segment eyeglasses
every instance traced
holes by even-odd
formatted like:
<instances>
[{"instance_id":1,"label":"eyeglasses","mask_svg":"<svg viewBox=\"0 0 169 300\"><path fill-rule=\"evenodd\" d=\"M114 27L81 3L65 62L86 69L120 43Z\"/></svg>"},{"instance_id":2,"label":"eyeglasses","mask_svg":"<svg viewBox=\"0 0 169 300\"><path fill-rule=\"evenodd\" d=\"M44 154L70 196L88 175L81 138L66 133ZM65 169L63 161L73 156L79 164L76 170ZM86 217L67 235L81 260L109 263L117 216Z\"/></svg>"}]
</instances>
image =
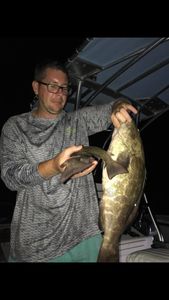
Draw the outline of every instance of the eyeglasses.
<instances>
[{"instance_id":1,"label":"eyeglasses","mask_svg":"<svg viewBox=\"0 0 169 300\"><path fill-rule=\"evenodd\" d=\"M47 83L40 81L36 81L39 83L47 86L47 88L48 92L52 93L56 93L60 90L58 89L61 89L63 94L65 95L69 95L71 92L71 87L69 86L62 86L55 83Z\"/></svg>"}]
</instances>

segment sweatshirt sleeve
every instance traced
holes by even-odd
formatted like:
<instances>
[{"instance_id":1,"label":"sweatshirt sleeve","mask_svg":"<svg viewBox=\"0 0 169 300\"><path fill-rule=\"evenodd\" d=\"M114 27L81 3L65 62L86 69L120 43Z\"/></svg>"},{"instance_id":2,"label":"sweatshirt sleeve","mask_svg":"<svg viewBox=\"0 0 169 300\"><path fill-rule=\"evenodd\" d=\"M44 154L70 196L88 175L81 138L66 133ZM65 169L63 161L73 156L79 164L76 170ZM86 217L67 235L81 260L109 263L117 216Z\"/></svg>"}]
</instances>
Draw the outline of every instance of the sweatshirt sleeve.
<instances>
[{"instance_id":1,"label":"sweatshirt sleeve","mask_svg":"<svg viewBox=\"0 0 169 300\"><path fill-rule=\"evenodd\" d=\"M111 104L100 105L83 108L78 111L78 117L82 118L85 122L87 125L88 136L93 134L107 129L111 124L112 123L111 120L112 109L113 103L109 103Z\"/></svg>"},{"instance_id":2,"label":"sweatshirt sleeve","mask_svg":"<svg viewBox=\"0 0 169 300\"><path fill-rule=\"evenodd\" d=\"M19 135L16 129L15 122L13 122L11 117L4 125L2 129L0 141L0 158L1 174L1 178L5 184L9 189L13 191L17 191L25 187L29 187L37 185L37 184L42 185L45 179L41 177L38 171L37 172L38 163L34 164L30 163L30 161L26 158L24 144L21 135Z\"/></svg>"}]
</instances>

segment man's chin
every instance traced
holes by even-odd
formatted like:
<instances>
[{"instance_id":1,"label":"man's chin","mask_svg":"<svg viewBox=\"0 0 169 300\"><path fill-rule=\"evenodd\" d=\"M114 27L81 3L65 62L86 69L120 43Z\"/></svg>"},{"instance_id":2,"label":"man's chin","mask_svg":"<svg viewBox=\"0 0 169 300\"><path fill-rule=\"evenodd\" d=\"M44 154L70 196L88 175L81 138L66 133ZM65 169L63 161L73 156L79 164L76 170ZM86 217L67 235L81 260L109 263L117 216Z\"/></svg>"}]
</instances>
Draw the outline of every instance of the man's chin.
<instances>
[{"instance_id":1,"label":"man's chin","mask_svg":"<svg viewBox=\"0 0 169 300\"><path fill-rule=\"evenodd\" d=\"M49 113L53 115L57 115L61 113L63 109L64 108L59 108L61 109L52 109L48 110L48 114Z\"/></svg>"}]
</instances>

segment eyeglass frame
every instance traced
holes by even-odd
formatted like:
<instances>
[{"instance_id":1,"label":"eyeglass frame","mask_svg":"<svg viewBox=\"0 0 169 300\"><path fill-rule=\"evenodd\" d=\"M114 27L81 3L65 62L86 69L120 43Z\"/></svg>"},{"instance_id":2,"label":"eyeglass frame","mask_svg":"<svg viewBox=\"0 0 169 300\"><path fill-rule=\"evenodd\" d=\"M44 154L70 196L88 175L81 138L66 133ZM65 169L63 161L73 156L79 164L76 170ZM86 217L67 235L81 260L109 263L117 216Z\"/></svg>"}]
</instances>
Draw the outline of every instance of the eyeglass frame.
<instances>
[{"instance_id":1,"label":"eyeglass frame","mask_svg":"<svg viewBox=\"0 0 169 300\"><path fill-rule=\"evenodd\" d=\"M37 82L46 86L47 86L47 89L49 93L53 93L56 94L59 90L60 89L61 89L63 94L65 95L69 95L71 92L71 87L70 85L66 86L62 86L56 83L47 83L37 80ZM59 89L55 92L53 92L49 91L49 90L48 86L52 85L53 85L57 87ZM67 92L63 90L66 89L67 89Z\"/></svg>"}]
</instances>

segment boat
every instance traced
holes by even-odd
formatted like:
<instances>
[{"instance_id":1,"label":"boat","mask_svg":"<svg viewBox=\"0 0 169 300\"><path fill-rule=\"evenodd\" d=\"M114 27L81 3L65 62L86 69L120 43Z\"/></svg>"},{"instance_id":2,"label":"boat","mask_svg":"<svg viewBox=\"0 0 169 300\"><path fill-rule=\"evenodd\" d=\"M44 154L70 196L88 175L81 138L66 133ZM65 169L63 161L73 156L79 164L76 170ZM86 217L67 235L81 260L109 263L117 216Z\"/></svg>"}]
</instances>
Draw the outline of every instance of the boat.
<instances>
[{"instance_id":1,"label":"boat","mask_svg":"<svg viewBox=\"0 0 169 300\"><path fill-rule=\"evenodd\" d=\"M66 111L73 111L83 107L109 103L116 100L120 97L129 99L134 106L139 110L135 120L146 147L146 154L149 148L148 142L159 133L150 127L160 119L161 124L164 117L168 120L169 108L169 37L93 37L91 38L85 38L81 45L65 63L69 71L72 84L72 91L65 108ZM152 206L155 201L158 205L158 199L154 201L155 194L151 198L151 193L155 186L150 190L147 188L151 180L151 171L148 165L148 176L144 193L141 202L138 215L136 219L121 237L120 244L120 262L169 262L169 207L158 211L158 207L154 212ZM1 217L0 238L0 256L2 261L7 261L9 252L9 244L10 220L5 220ZM113 127L112 125L106 130L90 137L90 144L101 147L105 149L109 141ZM102 192L101 173L101 165L94 173L94 177L98 194L98 202L101 197ZM164 197L163 191L159 187L160 199L160 205L162 201L169 202ZM164 124L159 134L164 133L164 140L167 130ZM168 157L166 154L165 167L169 170ZM157 173L155 175L158 181L162 175ZM163 148L167 148L167 142L165 142ZM146 161L149 163L149 156Z\"/></svg>"},{"instance_id":2,"label":"boat","mask_svg":"<svg viewBox=\"0 0 169 300\"><path fill-rule=\"evenodd\" d=\"M139 110L135 121L139 129L145 148L146 155L152 139L160 135L163 140L163 150L167 147L166 130L166 125L168 124L169 108L169 38L167 37L108 37L94 37L85 39L80 48L76 50L74 55L68 59L67 64L73 86L71 95L68 101L66 109L69 111L78 109L83 107L108 103L115 101L119 98L127 98ZM120 262L169 262L169 206L159 214L158 209L154 212L151 206L155 200L155 192L151 200L150 187L151 172L149 164L146 186L141 202L138 215L136 219L128 230L121 235L120 246ZM113 126L110 126L107 130L90 137L90 145L100 146L105 149L110 138ZM98 195L102 194L101 183L101 167L94 175ZM160 192L160 204L162 204L164 189ZM154 165L163 158L156 155ZM158 184L162 175L157 172L156 176ZM167 153L165 159L166 168L169 168ZM156 123L159 129L159 120L162 125L159 130L153 127ZM150 157L146 156L148 164ZM165 118L166 124L161 123ZM165 203L169 200L164 198ZM157 141L155 147L157 150ZM155 189L154 185L151 190ZM167 184L165 180L166 186L167 191Z\"/></svg>"}]
</instances>

